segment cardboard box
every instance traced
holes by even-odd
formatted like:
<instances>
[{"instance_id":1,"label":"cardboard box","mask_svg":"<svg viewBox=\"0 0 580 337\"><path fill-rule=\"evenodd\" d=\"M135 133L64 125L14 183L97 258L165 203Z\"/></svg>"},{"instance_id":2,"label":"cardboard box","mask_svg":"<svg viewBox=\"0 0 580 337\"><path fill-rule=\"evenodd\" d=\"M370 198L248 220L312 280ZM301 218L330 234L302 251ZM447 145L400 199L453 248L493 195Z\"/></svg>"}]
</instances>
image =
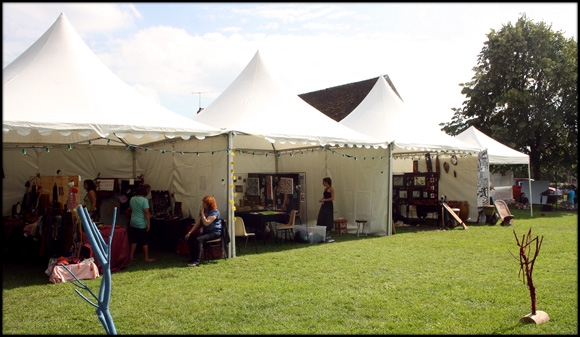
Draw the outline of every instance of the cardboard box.
<instances>
[{"instance_id":1,"label":"cardboard box","mask_svg":"<svg viewBox=\"0 0 580 337\"><path fill-rule=\"evenodd\" d=\"M294 232L299 232L303 235L307 235L308 239L308 243L319 243L325 241L326 226L314 226L298 225L294 225Z\"/></svg>"}]
</instances>

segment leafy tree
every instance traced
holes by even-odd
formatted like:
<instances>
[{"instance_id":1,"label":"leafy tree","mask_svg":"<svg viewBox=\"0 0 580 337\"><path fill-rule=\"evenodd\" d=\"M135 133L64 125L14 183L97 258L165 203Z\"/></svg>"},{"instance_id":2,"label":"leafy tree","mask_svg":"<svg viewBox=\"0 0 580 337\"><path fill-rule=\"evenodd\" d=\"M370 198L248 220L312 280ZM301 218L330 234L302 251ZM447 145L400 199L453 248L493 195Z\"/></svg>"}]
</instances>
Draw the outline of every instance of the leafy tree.
<instances>
[{"instance_id":1,"label":"leafy tree","mask_svg":"<svg viewBox=\"0 0 580 337\"><path fill-rule=\"evenodd\" d=\"M453 108L454 114L450 123L441 123L442 130L451 135L456 135L473 125L481 131L500 142L530 156L530 166L532 178L542 180L551 180L558 171L563 175L570 173L577 176L578 112L578 94L577 90L578 62L577 40L564 38L562 31L555 32L543 22L535 23L523 14L514 26L510 23L503 25L499 31L491 30L482 50L478 56L478 64L473 69L475 74L471 82L459 84L462 88L461 93L467 97L461 108Z\"/></svg>"}]
</instances>

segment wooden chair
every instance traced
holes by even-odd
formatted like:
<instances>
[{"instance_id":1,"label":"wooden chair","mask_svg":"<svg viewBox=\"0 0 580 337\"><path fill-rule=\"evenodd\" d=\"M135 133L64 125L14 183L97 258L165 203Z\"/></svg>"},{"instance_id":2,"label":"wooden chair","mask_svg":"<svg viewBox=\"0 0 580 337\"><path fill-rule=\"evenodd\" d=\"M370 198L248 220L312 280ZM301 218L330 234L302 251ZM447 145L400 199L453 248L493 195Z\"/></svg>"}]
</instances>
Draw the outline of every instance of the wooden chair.
<instances>
[{"instance_id":1,"label":"wooden chair","mask_svg":"<svg viewBox=\"0 0 580 337\"><path fill-rule=\"evenodd\" d=\"M257 243L256 234L254 233L250 233L246 232L245 225L243 218L239 217L235 217L235 236L236 238L241 237L239 238L245 237L245 243L244 250L243 254L245 254L249 237L253 237L255 242L255 247L256 253L258 253L257 248Z\"/></svg>"},{"instance_id":2,"label":"wooden chair","mask_svg":"<svg viewBox=\"0 0 580 337\"><path fill-rule=\"evenodd\" d=\"M290 213L290 215L288 223L286 224L279 225L275 227L276 233L276 240L277 242L282 233L284 235L284 239L286 240L290 237L290 240L294 241L294 228L296 215L297 211L293 209Z\"/></svg>"},{"instance_id":3,"label":"wooden chair","mask_svg":"<svg viewBox=\"0 0 580 337\"><path fill-rule=\"evenodd\" d=\"M514 223L513 224L514 215L512 215L507 204L503 200L499 199L494 201L497 211L501 219L501 225L506 226L513 225Z\"/></svg>"},{"instance_id":4,"label":"wooden chair","mask_svg":"<svg viewBox=\"0 0 580 337\"><path fill-rule=\"evenodd\" d=\"M222 219L222 227L221 236L215 239L209 240L204 243L204 248L207 247L207 251L209 252L209 257L205 257L206 249L204 249L204 253L202 255L205 260L215 259L215 255L213 253L213 248L220 246L224 260L227 258L227 247L229 243L229 238L227 228L227 221L224 219Z\"/></svg>"},{"instance_id":5,"label":"wooden chair","mask_svg":"<svg viewBox=\"0 0 580 337\"><path fill-rule=\"evenodd\" d=\"M302 225L301 218L301 214L299 210L297 210L296 217L297 218L295 218L299 225Z\"/></svg>"}]
</instances>

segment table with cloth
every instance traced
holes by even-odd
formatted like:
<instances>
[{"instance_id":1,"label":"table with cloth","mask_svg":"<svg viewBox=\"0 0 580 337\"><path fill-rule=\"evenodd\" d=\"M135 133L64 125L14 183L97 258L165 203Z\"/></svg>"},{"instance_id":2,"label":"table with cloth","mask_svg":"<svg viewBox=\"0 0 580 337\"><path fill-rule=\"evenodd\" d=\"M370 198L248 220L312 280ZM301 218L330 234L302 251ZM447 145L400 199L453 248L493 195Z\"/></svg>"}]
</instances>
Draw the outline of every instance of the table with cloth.
<instances>
[{"instance_id":1,"label":"table with cloth","mask_svg":"<svg viewBox=\"0 0 580 337\"><path fill-rule=\"evenodd\" d=\"M174 253L180 240L183 239L188 230L188 226L194 224L194 219L190 218L174 219L166 218L168 219L160 218L151 218L151 225L149 239L149 246L150 250L159 250L168 252L173 251Z\"/></svg>"},{"instance_id":2,"label":"table with cloth","mask_svg":"<svg viewBox=\"0 0 580 337\"><path fill-rule=\"evenodd\" d=\"M111 247L110 269L112 273L119 271L127 267L131 261L130 258L130 248L127 229L123 227L116 226L114 232ZM103 274L102 266L94 254L92 247L87 235L83 230L83 247L89 248L89 257L93 257L99 269L99 273ZM100 225L98 229L106 244L109 244L109 238L111 230L111 225Z\"/></svg>"},{"instance_id":3,"label":"table with cloth","mask_svg":"<svg viewBox=\"0 0 580 337\"><path fill-rule=\"evenodd\" d=\"M267 223L273 222L282 223L288 223L289 219L289 214L285 212L279 211L236 211L235 216L243 219L247 229L250 232L249 228L253 228L255 233L262 238L265 245L267 235L266 228Z\"/></svg>"}]
</instances>

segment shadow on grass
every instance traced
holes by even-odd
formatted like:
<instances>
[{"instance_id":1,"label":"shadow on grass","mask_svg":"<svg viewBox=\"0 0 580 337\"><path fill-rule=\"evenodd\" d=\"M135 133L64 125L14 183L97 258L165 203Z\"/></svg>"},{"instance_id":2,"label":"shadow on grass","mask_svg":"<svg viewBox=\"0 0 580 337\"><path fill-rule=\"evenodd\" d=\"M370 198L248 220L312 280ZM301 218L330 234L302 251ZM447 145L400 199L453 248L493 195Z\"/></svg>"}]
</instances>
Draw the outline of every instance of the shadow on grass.
<instances>
[{"instance_id":1,"label":"shadow on grass","mask_svg":"<svg viewBox=\"0 0 580 337\"><path fill-rule=\"evenodd\" d=\"M48 265L49 257L40 257L35 254L18 249L11 253L4 253L2 259L3 289L7 290L24 287L40 285L51 285L45 272ZM124 269L113 274L122 273L127 273L157 269L182 267L187 269L187 256L178 254L174 251L151 249L151 256L159 259L154 262L144 262L138 248L136 255L137 261L133 261ZM265 254L300 249L307 249L317 245L338 244L352 241L373 239L382 237L373 235L357 237L355 233L350 233L339 235L332 232L331 237L336 241L332 243L309 243L286 242L276 243L273 238L266 239L266 244L258 240L258 254ZM440 224L433 219L419 226L413 225L401 227L396 227L396 235L441 230ZM560 206L550 211L542 211L541 205L533 205L533 219L542 217L549 218L559 218L575 214L578 211L567 211ZM514 207L510 206L510 211L514 216L515 225L518 226L518 220L531 219L530 210L519 210ZM237 258L249 257L256 254L253 246L249 244L245 253L240 252L244 245L240 246L238 241L237 252ZM224 263L229 263L222 258L206 261L202 266L214 266ZM494 225L483 223L467 222L468 227L502 226L499 221ZM465 231L459 226L449 230Z\"/></svg>"},{"instance_id":2,"label":"shadow on grass","mask_svg":"<svg viewBox=\"0 0 580 337\"><path fill-rule=\"evenodd\" d=\"M4 254L2 264L2 273L3 289L8 290L23 287L47 284L51 284L48 280L48 276L44 273L48 265L48 259L47 261L36 259L30 260L26 260L17 256Z\"/></svg>"}]
</instances>

